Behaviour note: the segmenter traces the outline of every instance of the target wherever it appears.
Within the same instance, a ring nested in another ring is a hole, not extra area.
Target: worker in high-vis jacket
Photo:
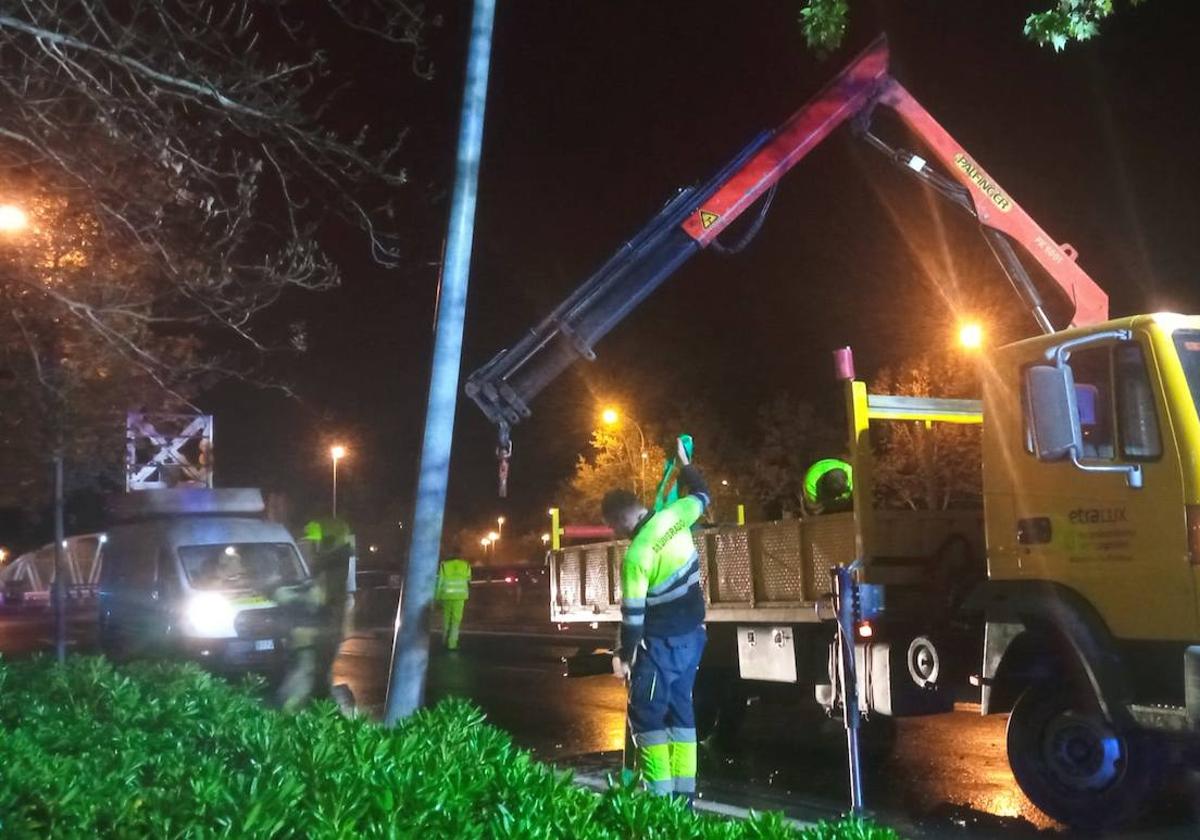
[[[621,565],[622,616],[621,635],[613,663],[614,674],[628,682],[628,720],[640,769],[651,792],[662,795],[674,794],[691,802],[696,790],[696,736],[692,692],[706,639],[704,601],[700,585],[700,562],[690,529],[703,514],[710,500],[706,485],[679,440],[677,458],[681,468],[680,481],[689,493],[655,513],[650,512],[631,491],[614,489],[602,499],[602,516],[619,538],[632,538]]]
[[[829,513],[850,510],[853,506],[853,471],[850,464],[840,458],[824,458],[811,465],[805,474],[803,482],[804,501],[807,509],[815,513]]]
[[[467,561],[457,556],[453,556],[442,561],[439,567],[436,585],[435,598],[441,609],[443,617],[443,641],[448,650],[457,650],[459,645],[459,634],[466,603],[469,597],[469,585],[471,578],[471,569]]]
[[[296,710],[313,697],[321,698],[333,695],[332,672],[337,653],[344,636],[349,594],[353,587],[354,537],[347,523],[339,519],[326,518],[311,521],[305,525],[304,539],[312,543],[314,551],[310,564],[311,577],[298,584],[281,586],[275,590],[272,597],[289,619],[289,626],[285,672],[277,690],[278,704],[287,711]]]

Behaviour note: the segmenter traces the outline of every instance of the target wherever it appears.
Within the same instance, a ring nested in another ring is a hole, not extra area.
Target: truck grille
[[[283,611],[273,607],[269,608],[242,610],[236,617],[234,627],[239,638],[265,639],[270,638],[280,638],[288,634],[289,626]]]

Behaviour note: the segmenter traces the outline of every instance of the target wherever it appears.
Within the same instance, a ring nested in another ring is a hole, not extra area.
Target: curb
[[[693,806],[696,811],[726,818],[743,820],[749,818],[755,811],[719,801],[697,797],[694,801]],[[610,786],[607,778],[588,773],[572,773],[572,781],[577,785],[594,791],[601,792],[608,790]],[[783,821],[792,827],[803,830],[815,827],[816,823],[783,816]]]

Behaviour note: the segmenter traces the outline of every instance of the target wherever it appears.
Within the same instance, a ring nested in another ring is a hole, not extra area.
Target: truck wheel
[[[1146,733],[1120,731],[1101,714],[1093,698],[1064,686],[1037,684],[1027,689],[1018,699],[1009,718],[1007,730],[1007,753],[1011,769],[1024,794],[1048,816],[1073,827],[1095,829],[1125,823],[1138,815],[1149,796],[1158,788],[1165,774],[1165,756],[1158,741]]]

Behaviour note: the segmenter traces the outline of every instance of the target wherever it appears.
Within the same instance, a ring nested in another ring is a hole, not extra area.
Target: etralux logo
[[[1073,524],[1109,524],[1127,521],[1126,510],[1122,508],[1078,508],[1070,512],[1069,521]]]
[[[960,152],[954,156],[955,163],[980,190],[990,199],[997,208],[1006,213],[1012,209],[1013,203],[979,166],[964,154]]]

